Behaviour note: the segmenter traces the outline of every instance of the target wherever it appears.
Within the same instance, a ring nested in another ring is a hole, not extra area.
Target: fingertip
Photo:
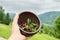
[[[18,15],[19,15],[19,11],[18,13],[15,14]]]
[[[13,22],[17,22],[19,17],[19,13],[16,13],[15,18],[14,16]]]

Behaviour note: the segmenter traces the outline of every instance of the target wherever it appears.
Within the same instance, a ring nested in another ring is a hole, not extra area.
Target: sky
[[[53,11],[60,11],[60,0],[0,0],[0,5],[3,6],[4,10],[5,8],[5,12],[16,13],[25,11],[29,11],[33,12],[37,15],[42,14],[46,12]]]

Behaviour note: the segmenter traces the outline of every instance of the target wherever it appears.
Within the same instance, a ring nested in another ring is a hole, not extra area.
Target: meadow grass
[[[0,37],[2,37],[8,39],[11,34],[11,25],[8,25],[0,24]],[[38,33],[36,34],[29,39],[30,40],[58,40],[58,39],[50,36],[46,34],[40,34]]]
[[[5,39],[9,38],[9,37],[11,33],[11,25],[8,25],[0,24],[0,37],[7,38]]]
[[[46,34],[39,34],[39,33],[35,35],[28,40],[60,40],[58,39],[53,37]]]

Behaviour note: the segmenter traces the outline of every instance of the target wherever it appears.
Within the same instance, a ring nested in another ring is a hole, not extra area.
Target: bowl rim
[[[22,30],[20,26],[19,29],[28,34],[32,34],[37,33],[40,29],[41,31],[41,21],[39,17],[35,14],[33,13],[35,12],[29,11],[22,11],[22,13],[21,11],[19,15],[23,13],[24,12],[29,12],[36,16],[38,18],[39,22],[40,22],[39,27],[35,32],[30,32],[24,31],[23,28]]]

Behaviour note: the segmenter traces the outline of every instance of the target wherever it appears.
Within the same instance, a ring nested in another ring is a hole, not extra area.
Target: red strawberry
[[[27,26],[25,25],[27,24],[22,24],[23,27]]]
[[[27,25],[25,24],[20,24],[21,27],[25,27]]]

